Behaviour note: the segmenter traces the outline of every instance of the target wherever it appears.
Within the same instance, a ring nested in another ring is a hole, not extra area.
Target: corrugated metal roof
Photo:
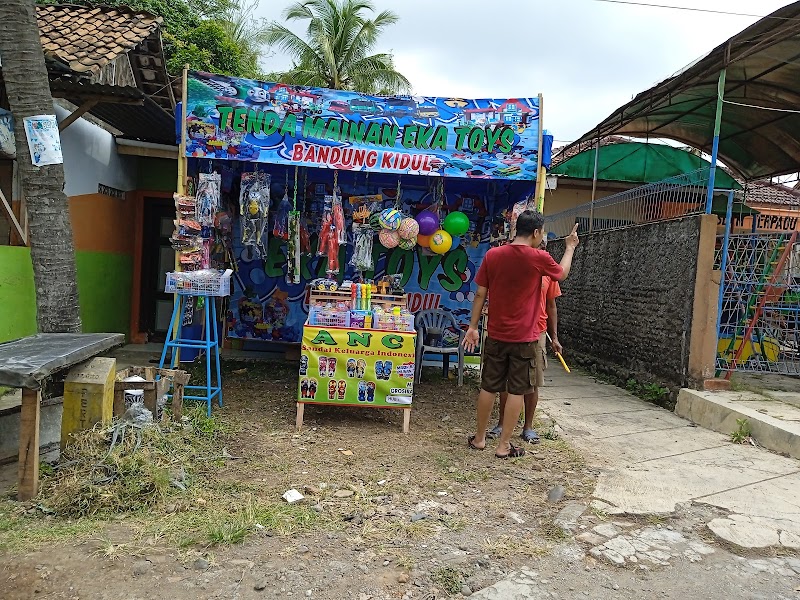
[[[677,140],[710,154],[718,93],[718,75],[724,67],[728,70],[724,93],[725,100],[758,107],[724,104],[719,150],[719,159],[748,181],[800,171],[800,114],[769,109],[797,111],[800,97],[800,2],[795,2],[780,9],[734,36],[687,69],[638,95],[580,138],[574,145],[614,134]]]

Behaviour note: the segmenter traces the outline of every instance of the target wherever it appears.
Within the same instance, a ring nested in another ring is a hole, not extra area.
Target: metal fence
[[[611,230],[633,225],[648,223],[705,212],[707,191],[710,168],[706,167],[697,170],[599,199],[553,215],[545,216],[545,224],[548,234],[560,238],[569,234],[577,221],[580,232]]]
[[[723,235],[718,238],[716,261],[716,268],[724,271],[718,323],[717,371],[729,378],[731,372],[767,372],[796,375],[800,374],[800,246],[797,242],[797,232],[731,235],[725,250]]]

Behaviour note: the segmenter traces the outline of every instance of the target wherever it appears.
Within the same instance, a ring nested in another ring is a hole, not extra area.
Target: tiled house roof
[[[772,183],[767,180],[749,182],[744,186],[746,191],[746,200],[747,204],[777,205],[789,208],[800,209],[800,191],[780,184]]]
[[[42,45],[46,55],[50,56],[69,66],[76,73],[96,73],[109,63],[132,50],[159,28],[162,19],[145,12],[139,12],[124,8],[92,7],[69,5],[37,5],[37,17]]]

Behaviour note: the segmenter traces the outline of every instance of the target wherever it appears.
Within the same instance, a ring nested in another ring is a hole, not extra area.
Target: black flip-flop
[[[495,453],[495,457],[501,459],[517,458],[525,455],[526,453],[525,449],[521,448],[522,447],[517,447],[510,443],[510,450],[508,454],[502,455]]]
[[[474,435],[473,435],[468,437],[467,442],[468,440],[468,447],[473,450],[476,450],[481,451],[485,450],[485,446],[484,448],[477,447],[473,442],[476,436]]]

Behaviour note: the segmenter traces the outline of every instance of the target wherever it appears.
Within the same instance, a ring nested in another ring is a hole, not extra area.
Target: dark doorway
[[[144,225],[142,255],[141,305],[140,318],[140,331],[147,333],[150,342],[163,342],[170,324],[171,315],[173,308],[173,294],[165,294],[165,273],[174,270],[175,254],[169,239],[174,230],[175,206],[172,199],[144,197]]]

